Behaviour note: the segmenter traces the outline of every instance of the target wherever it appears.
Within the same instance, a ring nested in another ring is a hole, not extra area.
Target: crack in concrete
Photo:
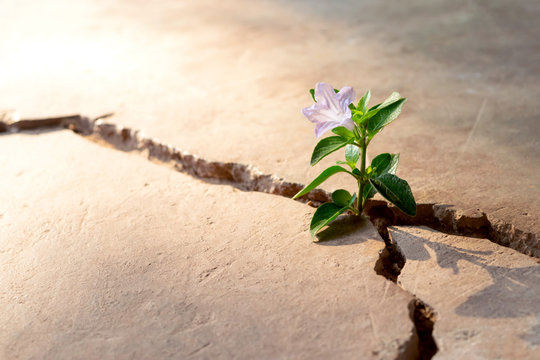
[[[76,115],[39,119],[21,120],[0,113],[0,132],[14,133],[24,131],[67,128],[100,144],[124,151],[136,151],[147,156],[149,160],[155,161],[211,183],[227,184],[245,191],[255,191],[279,195],[290,198],[303,188],[303,184],[288,181],[271,174],[266,174],[249,164],[213,161],[206,160],[179,148],[166,144],[157,139],[146,137],[142,132],[103,121],[113,114],[107,114],[92,120],[87,117]],[[540,258],[540,244],[535,234],[516,229],[513,225],[491,217],[478,209],[472,212],[465,212],[452,206],[433,203],[418,204],[417,216],[409,217],[387,202],[379,200],[369,200],[365,211],[385,242],[386,246],[375,266],[376,273],[396,283],[406,260],[389,235],[387,226],[398,225],[424,225],[449,234],[486,238],[500,245],[512,248],[524,254]],[[408,359],[431,359],[437,351],[437,346],[432,334],[436,318],[435,311],[416,297],[408,306],[415,329],[408,342],[402,344],[403,350],[399,358]],[[331,194],[321,189],[316,189],[298,200],[314,207],[331,200]]]
[[[436,319],[436,313],[431,307],[419,299],[415,297],[416,298],[409,303],[410,317],[414,324],[416,334],[418,343],[417,345],[418,353],[416,359],[421,360],[430,360],[439,351],[435,340],[433,336],[433,331]]]
[[[411,352],[397,359],[431,360],[438,351],[438,347],[433,336],[433,331],[437,317],[435,310],[430,306],[406,289],[401,286],[398,282],[398,278],[406,262],[406,258],[389,234],[386,227],[384,226],[385,236],[380,232],[384,239],[386,245],[384,250],[379,255],[379,259],[376,264],[374,270],[378,274],[393,282],[402,289],[415,297],[408,305],[411,320],[414,325],[414,331],[407,345],[415,349]],[[380,223],[375,225],[380,229]],[[380,217],[374,220],[380,221]]]
[[[228,184],[245,191],[256,191],[279,195],[290,198],[303,188],[303,184],[288,181],[271,174],[265,174],[254,166],[247,164],[206,160],[179,148],[164,143],[157,139],[145,136],[142,132],[103,121],[114,114],[103,115],[93,120],[83,116],[75,115],[38,119],[18,120],[15,115],[0,114],[0,132],[14,132],[60,128],[67,128],[96,142],[124,151],[136,151],[146,155],[151,160],[156,161],[209,182]],[[427,226],[452,235],[486,238],[497,244],[514,249],[524,254],[540,258],[540,242],[536,234],[518,229],[514,225],[495,218],[477,209],[473,211],[463,211],[450,205],[434,203],[424,203],[418,204],[416,217],[410,217],[402,213],[395,207],[385,201],[371,199],[367,204],[365,211],[384,238],[388,239],[387,226],[404,225]],[[315,207],[331,199],[331,194],[321,189],[315,189],[298,200]]]

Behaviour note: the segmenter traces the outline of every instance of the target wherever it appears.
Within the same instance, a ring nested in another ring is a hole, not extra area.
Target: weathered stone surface
[[[539,125],[540,73],[539,69],[540,5],[537,0],[473,2],[424,1],[418,0],[388,4],[380,1],[292,1],[236,0],[216,5],[215,1],[179,2],[175,0],[155,2],[68,0],[40,2],[21,0],[4,4],[0,20],[4,29],[0,42],[0,108],[17,108],[23,116],[50,116],[78,112],[91,117],[113,111],[117,123],[128,125],[210,160],[251,163],[265,171],[303,184],[312,179],[323,167],[310,168],[308,161],[315,142],[312,125],[301,116],[300,109],[312,102],[306,90],[323,80],[336,86],[353,85],[359,92],[371,88],[376,102],[396,89],[409,99],[401,117],[372,142],[370,156],[385,151],[402,153],[398,174],[408,180],[418,200],[456,205],[463,210],[479,208],[525,231],[540,234],[540,202],[530,200],[540,198]],[[345,177],[336,176],[326,187],[355,186]]]
[[[405,289],[409,291],[434,308],[437,314],[433,335],[439,348],[436,359],[537,359],[540,350],[540,265],[532,258],[492,243],[488,240],[447,235],[428,228],[408,227],[398,226],[389,229],[392,238],[407,259],[397,282]]]
[[[307,229],[313,208],[278,196],[240,191],[228,186],[208,184],[149,162],[142,157],[101,147],[67,131],[50,133],[0,136],[2,179],[0,199],[0,358],[96,359],[127,358],[352,358],[394,359],[401,354],[414,354],[416,344],[408,308],[412,296],[377,274],[373,270],[383,243],[370,223],[342,227],[339,239],[319,244],[312,243]],[[333,237],[331,229],[323,236]]]

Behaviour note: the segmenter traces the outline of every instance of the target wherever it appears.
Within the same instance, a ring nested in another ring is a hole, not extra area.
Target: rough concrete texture
[[[539,233],[540,195],[539,128],[540,67],[540,5],[537,0],[503,1],[409,1],[405,2],[369,1],[265,1],[237,0],[218,3],[209,0],[144,2],[122,1],[59,0],[46,2],[20,1],[4,3],[1,18],[3,32],[0,41],[0,108],[17,108],[23,117],[78,113],[94,116],[111,111],[117,114],[114,122],[128,125],[211,160],[252,163],[264,171],[306,184],[323,168],[309,169],[308,160],[315,142],[312,125],[300,115],[300,109],[311,104],[307,90],[320,80],[338,86],[353,85],[359,93],[371,88],[376,102],[396,89],[409,99],[401,118],[381,133],[371,146],[370,157],[384,151],[402,153],[398,174],[409,181],[418,201],[453,204],[465,210],[478,208],[527,232]],[[331,190],[339,185],[354,186],[344,177],[336,176],[326,187]]]
[[[511,249],[499,247],[488,240],[447,235],[424,227],[400,227],[389,227],[390,236],[407,260],[398,279],[398,283],[433,308],[436,313],[433,335],[439,349],[434,359],[537,359],[540,352],[540,266],[535,260]]]
[[[249,183],[289,197],[291,188],[310,181],[323,167],[309,168],[308,161],[315,142],[312,126],[299,112],[312,102],[307,92],[317,81],[354,86],[359,93],[371,88],[375,103],[396,89],[409,99],[400,118],[373,140],[368,156],[383,152],[401,152],[399,175],[408,180],[419,203],[441,203],[420,208],[426,223],[451,232],[492,235],[493,231],[518,239],[515,248],[537,256],[540,227],[540,146],[540,103],[540,4],[534,0],[502,1],[352,1],[264,0],[135,2],[94,0],[2,1],[0,48],[0,115],[13,108],[21,119],[79,113],[91,117],[114,111],[113,123],[127,125],[163,141],[143,140],[153,159],[171,155],[167,143],[188,151],[178,165],[203,178],[219,167],[227,181],[232,161],[251,171]],[[136,157],[95,145],[67,132],[0,136],[0,265],[0,321],[0,358],[84,358],[229,357],[359,358],[414,358],[425,345],[419,318],[414,332],[409,317],[412,296],[373,272],[382,242],[371,226],[341,223],[325,235],[339,240],[312,245],[307,230],[313,208],[280,197],[246,192],[222,185],[219,175],[207,184]],[[438,233],[394,227],[393,237],[416,241],[400,277],[401,284],[432,306],[438,317],[434,334],[442,358],[530,357],[539,352],[538,266],[530,259],[479,239],[447,237]],[[343,177],[335,176],[324,189],[354,186]],[[9,116],[0,120],[0,132],[10,129],[2,123],[17,120]],[[116,127],[101,124],[99,136]],[[390,213],[396,224],[411,221]],[[411,272],[415,263],[427,270]],[[388,219],[377,222],[384,231]],[[49,118],[40,124],[58,124]],[[506,346],[512,338],[512,353]]]
[[[324,245],[312,244],[307,228],[313,209],[306,205],[273,195],[241,191],[229,186],[208,184],[150,162],[138,156],[101,147],[67,131],[38,134],[15,134],[0,137],[2,184],[0,192],[0,334],[0,358],[96,359],[151,358],[354,358],[394,359],[400,356],[414,356],[417,343],[408,307],[412,297],[393,283],[375,273],[374,267],[384,243],[370,223],[366,221],[326,232]]]

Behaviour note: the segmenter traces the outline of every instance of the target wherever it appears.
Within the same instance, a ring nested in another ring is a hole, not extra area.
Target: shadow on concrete
[[[367,234],[361,230],[369,224],[368,218],[351,215],[346,215],[340,217],[334,221],[324,230],[316,235],[317,240],[316,244],[324,246],[337,246],[357,244],[362,243],[368,240]]]
[[[456,275],[460,272],[458,262],[466,261],[486,271],[494,283],[471,295],[461,304],[456,308],[455,313],[460,316],[490,318],[514,318],[528,316],[535,313],[539,319],[539,323],[536,328],[540,327],[540,303],[531,299],[540,299],[540,269],[539,265],[512,268],[490,265],[493,251],[478,251],[465,249],[442,243],[433,241],[407,233],[408,247],[415,250],[408,252],[407,260],[425,261],[430,259],[430,253],[425,249],[425,245],[435,251],[437,264],[442,268],[451,268]],[[534,336],[529,336],[529,342],[540,343],[540,333],[536,332]],[[406,233],[397,229],[391,231]],[[434,232],[433,230],[425,229]]]

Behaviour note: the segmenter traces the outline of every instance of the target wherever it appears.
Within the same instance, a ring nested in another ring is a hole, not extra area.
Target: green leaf
[[[397,92],[392,92],[392,94],[380,104],[378,106],[379,109],[381,109],[387,106],[392,103],[396,102],[396,101],[401,99],[401,97],[399,93]]]
[[[357,111],[355,112],[353,112],[352,119],[353,122],[359,126],[364,122],[363,115],[361,112]]]
[[[340,136],[333,136],[327,137],[322,139],[315,147],[312,155],[311,162],[311,166],[313,166],[319,162],[322,159],[333,152],[341,148],[349,143],[353,141],[353,139],[346,139]]]
[[[367,199],[371,198],[377,193],[371,184],[372,183],[368,183],[364,185],[363,198],[364,200]]]
[[[332,128],[332,132],[348,140],[354,138],[354,133],[345,127],[341,126],[333,129]]]
[[[374,175],[377,176],[387,173],[395,174],[398,166],[399,160],[399,154],[382,153],[378,155],[372,160],[371,165],[372,168],[375,168]]]
[[[313,238],[317,232],[347,210],[354,202],[356,199],[356,193],[351,198],[347,206],[341,207],[334,203],[326,203],[321,205],[315,212],[312,219],[310,226],[310,232]]]
[[[367,127],[369,134],[373,135],[385,126],[389,124],[393,121],[400,115],[402,106],[406,99],[402,98],[388,104],[383,103],[379,106],[376,113],[370,118]]]
[[[399,161],[399,154],[394,154],[384,153],[376,156],[371,162],[371,166],[374,170],[372,175],[376,177],[386,173],[395,174]],[[369,183],[364,186],[363,200],[368,199],[373,197],[376,193],[376,192],[372,185]]]
[[[355,136],[355,138],[360,140],[362,137],[362,136],[359,131],[357,127],[355,127],[353,131],[353,132]]]
[[[369,107],[368,113],[371,111],[378,109],[378,107],[382,105],[382,103],[377,104],[375,105],[370,108]]]
[[[367,109],[367,106],[369,102],[371,95],[371,93],[369,89],[360,100],[357,107],[358,110],[362,111],[363,114],[365,114]]]
[[[348,203],[352,197],[352,195],[346,190],[342,189],[338,189],[332,193],[332,198],[333,202],[339,206],[343,207],[344,206],[348,206]]]
[[[352,144],[348,144],[345,148],[345,158],[347,162],[356,165],[359,159],[359,150],[358,146]]]
[[[316,102],[315,95],[314,97],[314,92],[315,92],[313,88],[309,90],[310,93],[314,102]]]
[[[328,179],[328,178],[337,173],[344,172],[351,173],[345,169],[340,166],[336,165],[330,167],[326,169],[316,178],[312,182],[306,186],[292,198],[295,199],[306,194]]]
[[[395,205],[402,211],[408,215],[412,216],[416,215],[416,204],[411,190],[407,182],[393,174],[386,173],[371,179],[370,181],[374,188],[386,199]]]

